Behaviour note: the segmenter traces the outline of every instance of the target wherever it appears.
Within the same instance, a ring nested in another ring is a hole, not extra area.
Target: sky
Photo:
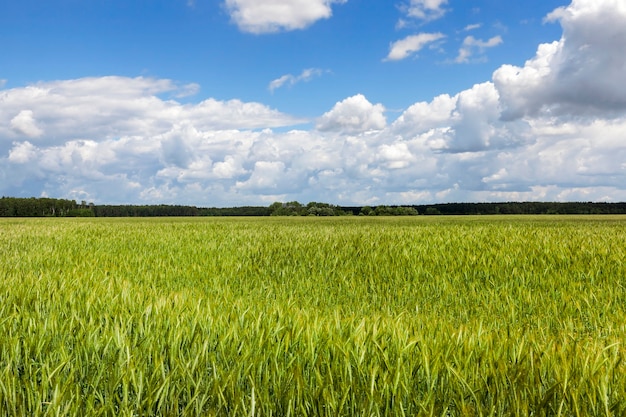
[[[268,205],[276,201],[323,202],[340,205],[402,205],[456,202],[539,201],[626,201],[626,0],[171,0],[0,0],[0,195],[16,197],[54,197],[105,204],[179,204],[212,207]]]

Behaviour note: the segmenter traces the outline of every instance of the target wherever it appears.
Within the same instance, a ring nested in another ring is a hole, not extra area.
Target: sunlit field
[[[618,416],[626,414],[626,217],[519,216],[374,218],[358,216],[347,218],[0,219],[0,416],[328,416]]]

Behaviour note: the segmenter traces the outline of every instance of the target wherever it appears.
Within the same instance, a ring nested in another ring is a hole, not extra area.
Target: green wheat
[[[626,217],[499,217],[219,219],[5,219],[0,221],[0,416],[587,416],[617,416],[626,414]]]

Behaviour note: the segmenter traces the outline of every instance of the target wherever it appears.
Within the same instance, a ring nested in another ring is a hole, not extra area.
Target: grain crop
[[[0,219],[0,416],[617,416],[626,415],[626,218],[618,216],[528,216],[375,218],[358,216],[327,218]]]

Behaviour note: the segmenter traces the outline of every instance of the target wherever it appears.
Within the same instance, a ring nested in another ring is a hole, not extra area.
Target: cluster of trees
[[[249,206],[225,208],[199,208],[194,206],[172,205],[96,205],[83,201],[79,203],[73,200],[46,198],[28,198],[0,197],[0,217],[138,217],[185,216],[270,216],[270,207],[259,207]]]
[[[3,197],[0,200],[0,217],[73,217],[94,216],[93,203],[87,204],[84,200],[79,204],[73,200],[46,198],[25,198]]]
[[[93,207],[95,217],[153,217],[176,216],[269,216],[271,213],[269,207],[261,207],[249,206],[222,208],[200,208],[193,206],[169,205],[102,205]]]
[[[379,216],[396,216],[417,215],[419,214],[418,210],[414,207],[408,206],[391,206],[381,205],[376,207],[366,206],[362,207],[359,211],[358,215]]]
[[[268,216],[272,213],[269,207],[261,206],[243,206],[241,207],[215,208],[204,208],[200,209],[200,215],[205,216]]]
[[[402,206],[386,206],[342,207],[342,209],[356,215],[486,215],[509,214],[626,214],[626,203],[570,202],[505,202],[501,203],[454,203]]]
[[[340,207],[326,203],[310,202],[308,204],[304,205],[296,201],[286,203],[278,202],[271,204],[269,208],[271,216],[341,216],[351,214],[341,209]]]
[[[502,203],[455,203],[415,206],[421,214],[465,215],[471,215],[482,214],[486,215],[507,214],[626,214],[626,203],[576,202],[506,202]]]
[[[151,217],[174,216],[196,216],[200,215],[200,211],[198,208],[191,206],[167,205],[102,205],[93,207],[94,215],[97,217]]]
[[[399,206],[389,206],[385,205],[373,206],[342,207],[326,203],[312,202],[305,205],[295,201],[285,203],[277,201],[268,207],[252,206],[221,208],[200,208],[193,206],[171,205],[96,205],[83,201],[79,203],[73,200],[46,198],[25,198],[3,197],[0,200],[0,217],[72,217],[85,216],[108,217],[146,217],[169,216],[332,216],[355,215],[381,216],[424,215],[461,215],[532,214],[626,214],[626,202],[618,203],[572,202],[565,203],[549,202],[464,203],[454,203],[427,205]]]

